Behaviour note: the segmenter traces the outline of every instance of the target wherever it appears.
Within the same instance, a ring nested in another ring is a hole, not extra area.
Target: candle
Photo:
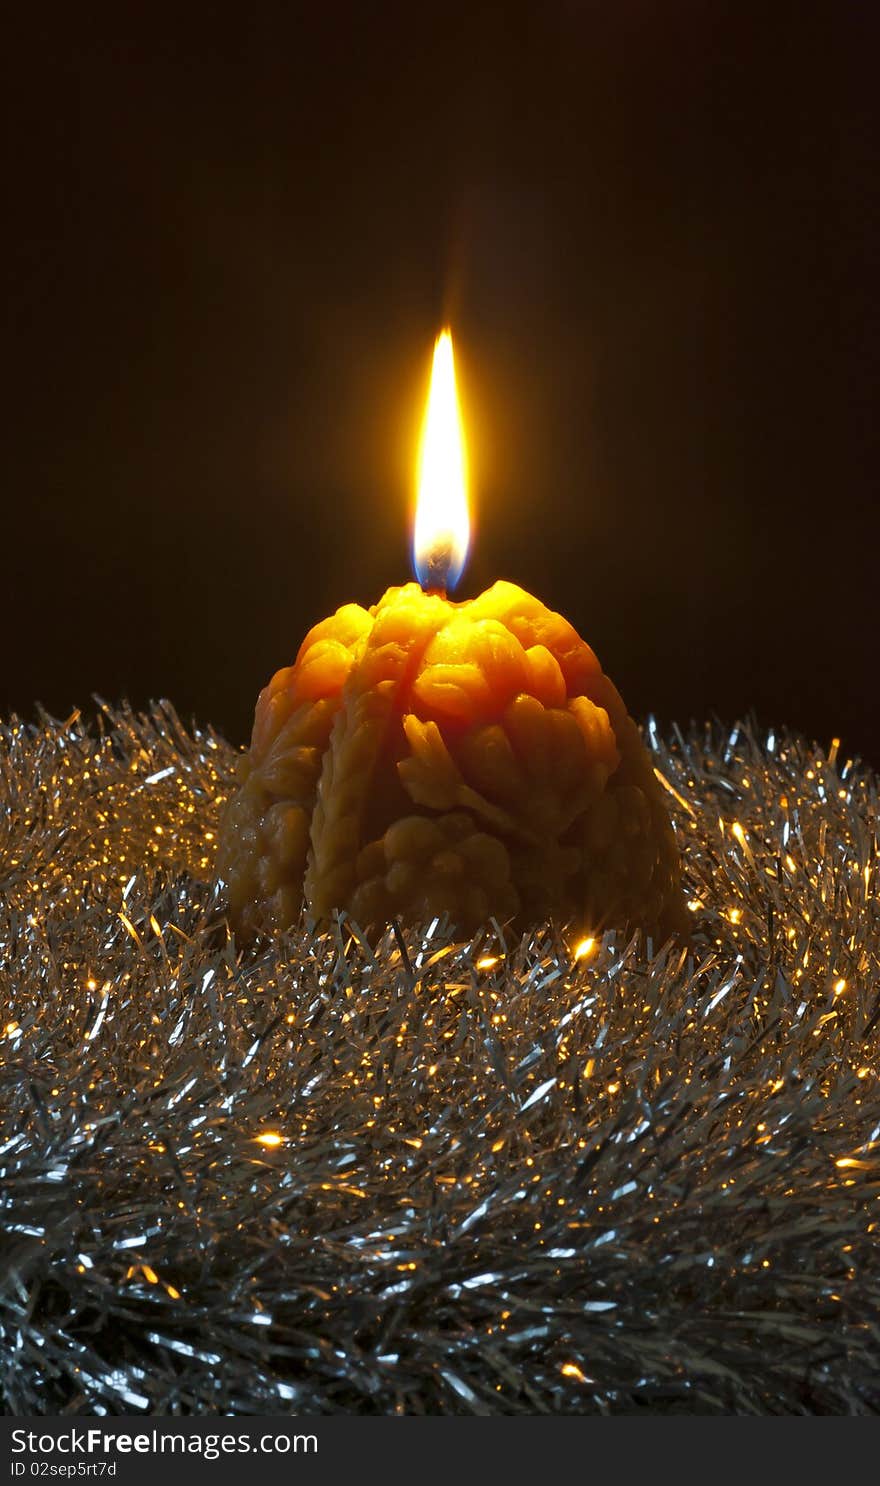
[[[318,921],[344,907],[361,926],[374,931],[392,919],[417,925],[445,912],[461,934],[471,934],[491,917],[521,926],[552,917],[590,933],[614,926],[640,927],[661,937],[685,927],[677,846],[650,759],[615,687],[570,623],[518,586],[500,580],[476,599],[457,603],[446,597],[464,566],[468,542],[465,447],[456,392],[451,338],[446,332],[437,343],[420,454],[414,552],[419,582],[392,588],[370,610],[349,603],[309,631],[292,666],[277,672],[258,699],[250,749],[239,762],[239,786],[227,806],[221,831],[219,869],[227,885],[231,922],[242,935],[283,930],[296,921],[303,907]]]

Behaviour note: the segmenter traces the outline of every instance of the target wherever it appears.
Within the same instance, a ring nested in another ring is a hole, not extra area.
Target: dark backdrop
[[[95,692],[141,704],[158,695],[244,742],[259,686],[294,654],[306,627],[347,599],[368,603],[409,575],[407,512],[431,343],[444,318],[454,325],[471,447],[478,529],[461,597],[504,575],[529,587],[579,625],[639,716],[735,718],[753,707],[762,723],[787,723],[880,762],[880,711],[876,699],[877,534],[876,71],[871,5],[548,3],[469,6],[407,3],[186,7],[166,26],[153,8],[125,7],[99,36],[81,6],[7,36],[11,117],[5,183],[7,458],[1,708],[32,716],[37,699],[61,716]]]

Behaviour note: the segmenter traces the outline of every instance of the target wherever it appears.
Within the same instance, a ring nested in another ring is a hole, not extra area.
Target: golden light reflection
[[[285,1137],[277,1132],[267,1131],[255,1137],[256,1141],[265,1147],[272,1149],[280,1147],[284,1142]]]
[[[561,1367],[560,1371],[564,1377],[571,1378],[583,1383],[588,1383],[590,1380],[577,1365],[571,1362],[566,1362]]]
[[[423,588],[442,590],[454,588],[464,568],[470,537],[470,524],[467,501],[467,466],[464,433],[457,391],[451,331],[445,329],[435,343],[430,386],[419,451],[416,507],[413,540],[413,557],[416,573]]]
[[[577,961],[586,958],[592,953],[595,946],[595,938],[591,936],[581,939],[577,945],[574,952],[574,956]]]

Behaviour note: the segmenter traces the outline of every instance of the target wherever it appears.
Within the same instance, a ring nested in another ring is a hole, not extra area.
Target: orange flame
[[[469,543],[470,525],[467,501],[466,456],[464,433],[457,392],[451,332],[447,328],[437,339],[434,350],[431,380],[420,446],[418,469],[418,488],[413,541],[414,566],[422,588],[443,590],[454,587],[464,568]]]

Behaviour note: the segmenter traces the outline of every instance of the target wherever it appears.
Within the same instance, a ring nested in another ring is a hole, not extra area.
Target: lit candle
[[[241,934],[282,930],[296,921],[304,905],[317,921],[344,907],[364,928],[375,929],[392,919],[417,925],[445,912],[461,934],[470,934],[491,917],[523,926],[551,917],[591,933],[612,926],[641,927],[661,937],[685,926],[677,846],[649,757],[617,691],[570,623],[518,586],[501,580],[474,600],[457,603],[447,598],[464,566],[469,538],[465,446],[456,388],[451,337],[447,331],[437,341],[420,451],[413,555],[420,582],[389,589],[370,611],[350,603],[309,631],[292,666],[278,672],[259,696],[250,750],[240,759],[238,787],[223,817],[219,862],[228,890],[231,921]]]

